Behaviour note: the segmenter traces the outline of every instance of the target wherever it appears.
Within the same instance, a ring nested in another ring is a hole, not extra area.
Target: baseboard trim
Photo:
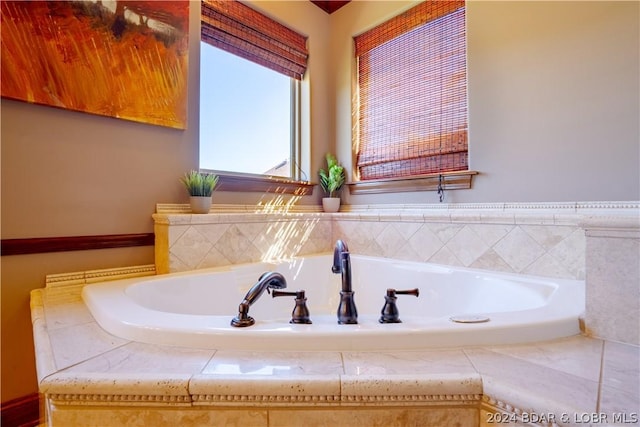
[[[37,427],[40,422],[40,394],[34,393],[5,402],[1,404],[0,415],[0,424],[3,427]]]

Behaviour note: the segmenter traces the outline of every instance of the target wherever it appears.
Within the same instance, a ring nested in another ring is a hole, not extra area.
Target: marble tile
[[[268,226],[265,222],[245,222],[241,224],[238,224],[238,228],[244,237],[245,236],[249,241],[253,241],[257,236],[261,235]]]
[[[190,225],[172,225],[167,228],[167,233],[168,245],[170,249],[182,236],[190,227]]]
[[[474,268],[503,272],[513,273],[514,271],[493,249],[489,249],[473,262],[469,267]]]
[[[455,236],[459,232],[465,227],[462,225],[458,225],[443,223],[429,223],[428,226],[433,233],[445,244]]]
[[[599,412],[605,414],[608,420],[614,425],[627,425],[636,426],[640,425],[640,397],[637,393],[626,391],[611,387],[603,386],[600,392]],[[612,422],[616,420],[619,422]]]
[[[213,245],[217,244],[218,241],[222,235],[226,232],[229,227],[229,224],[202,224],[198,225],[194,225],[193,228],[197,231],[209,241]]]
[[[496,399],[502,400],[522,409],[531,409],[540,413],[551,411],[559,415],[570,410],[577,412],[595,412],[597,407],[598,381],[593,381],[542,365],[481,348],[464,350],[474,366],[482,376],[484,394]]]
[[[571,278],[579,279],[581,280],[585,278],[585,251],[586,239],[584,229],[575,229],[572,233],[556,245],[548,250],[548,254],[571,273]]]
[[[297,404],[303,395],[314,399],[306,400],[310,404],[319,404],[340,395],[340,376],[343,372],[342,361],[339,353],[309,352],[261,352],[239,351],[218,351],[200,374],[193,377],[190,386],[190,392],[210,396],[206,399],[219,403],[229,400],[246,399],[241,396],[288,396],[285,401]],[[255,397],[256,402],[267,403],[264,397]]]
[[[252,245],[250,241],[244,236],[237,225],[232,224],[220,238],[215,248],[234,264],[243,263],[248,261],[247,252]]]
[[[331,236],[331,240],[333,243],[336,239],[343,238],[346,236],[353,236],[359,224],[359,221],[349,220],[345,220],[337,219],[333,221],[332,233]]]
[[[418,253],[409,245],[405,244],[397,251],[393,257],[395,259],[408,261],[423,262],[428,258],[422,256]]]
[[[341,392],[340,376],[328,374],[316,375],[306,374],[285,376],[254,374],[200,374],[192,376],[189,383],[189,391],[196,401],[205,404],[219,404],[228,405],[232,403],[254,403],[268,406],[277,403],[303,403],[311,405],[324,404],[338,400]]]
[[[527,225],[533,225],[542,224],[551,225],[555,224],[555,219],[553,215],[553,211],[549,211],[545,212],[540,211],[538,212],[515,212],[514,219],[516,224]]]
[[[489,247],[468,226],[466,226],[446,243],[446,246],[456,257],[466,267],[470,265],[484,253],[489,249]]]
[[[359,222],[348,234],[336,237],[343,239],[348,243],[350,251],[353,253],[374,256],[381,256],[385,250],[376,242],[375,238],[382,233],[387,226],[386,223],[367,221],[369,222]]]
[[[475,370],[462,350],[456,349],[454,350],[410,351],[384,352],[346,352],[342,354],[345,372],[348,375],[386,375],[409,374],[441,374],[456,373],[465,375],[476,374]]]
[[[421,261],[429,259],[443,247],[443,243],[437,235],[433,232],[429,226],[423,225],[408,239],[408,246],[413,249]]]
[[[387,227],[379,234],[375,238],[376,241],[380,246],[383,250],[382,256],[389,257],[393,257],[400,249],[406,242],[406,240],[393,224],[392,224]]]
[[[218,351],[201,372],[205,375],[248,375],[282,377],[289,377],[303,375],[340,375],[344,372],[340,353],[330,352],[256,352],[234,351]]]
[[[294,217],[269,215],[243,214],[226,215],[224,221],[203,222],[189,226],[203,235],[215,245],[204,257],[194,254],[195,261],[185,260],[185,255],[172,250],[170,268],[184,270],[192,268],[200,268],[267,259],[280,259],[300,255],[329,251],[337,237],[347,241],[353,253],[418,261],[428,261],[453,265],[470,266],[554,277],[583,279],[584,275],[584,232],[574,224],[570,226],[555,225],[552,214],[535,212],[535,220],[514,226],[511,216],[498,212],[490,211],[499,221],[483,221],[488,212],[456,210],[453,219],[446,209],[429,216],[419,209],[417,214],[407,216],[407,209],[403,208],[397,212],[381,215],[368,212],[364,214],[345,214],[336,219],[323,216],[324,220],[306,215]],[[171,239],[172,243],[181,240],[183,231]]]
[[[169,264],[169,269],[166,273],[180,272],[192,270],[192,269],[172,252],[169,255],[168,266]],[[164,270],[160,270],[161,267],[159,266],[157,271],[165,272]]]
[[[476,234],[487,246],[491,247],[501,240],[504,237],[512,230],[514,226],[510,225],[498,224],[471,224],[467,227]]]
[[[451,266],[464,266],[462,262],[458,260],[455,254],[447,247],[442,247],[439,251],[434,254],[428,261],[433,263],[446,265]]]
[[[195,269],[208,252],[212,247],[212,244],[199,232],[194,227],[189,227],[171,247],[171,253],[191,269]]]
[[[193,374],[200,373],[212,357],[215,351],[156,345],[135,342],[131,342],[113,350],[103,353],[67,369],[67,373],[89,373],[93,372],[112,373],[132,373]]]
[[[119,401],[157,401],[159,396],[167,396],[167,399],[159,399],[169,403],[182,403],[191,401],[188,389],[191,374],[165,373],[126,373],[70,372],[62,371],[48,377],[43,380],[40,385],[40,392],[47,394],[53,401],[83,400],[84,395],[90,400],[109,400],[108,396],[125,396]]]
[[[548,253],[545,253],[522,271],[523,274],[547,277],[571,279],[575,276],[562,265],[558,259]]]
[[[627,239],[610,237],[587,237],[586,263],[589,267],[587,280],[589,284],[586,295],[586,325],[590,333],[596,336],[613,341],[617,341],[640,346],[640,256],[640,239]]]
[[[47,326],[48,329],[52,330],[93,322],[94,320],[86,305],[81,301],[64,304],[46,304],[44,310]]]
[[[406,241],[408,240],[424,225],[421,220],[420,222],[403,220],[402,222],[397,222],[393,224],[402,237]]]
[[[36,319],[33,323],[33,328],[34,346],[37,378],[39,383],[46,377],[56,372],[57,370],[46,322],[42,319]]]
[[[107,333],[94,322],[74,326],[50,330],[49,335],[55,363],[58,369],[63,369],[101,354],[130,342]]]
[[[454,373],[424,374],[415,372],[410,374],[381,375],[377,374],[363,375],[345,375],[341,377],[341,397],[344,402],[359,403],[375,401],[365,397],[390,397],[394,400],[401,401],[429,400],[428,396],[457,396],[453,400],[475,399],[474,394],[479,398],[482,393],[482,379],[478,373]]]
[[[545,253],[544,249],[532,238],[519,227],[516,227],[493,247],[493,248],[509,265],[515,272],[521,272],[528,266]]]
[[[366,250],[366,248],[375,242],[378,249],[382,249],[376,241],[376,237],[380,235],[388,225],[388,223],[372,221],[367,221],[365,222],[360,222],[355,228],[353,233],[345,237],[351,251],[355,253],[359,253],[352,248],[351,243],[353,242],[356,246]],[[382,255],[382,252],[378,253]]]
[[[557,340],[531,344],[488,347],[493,352],[516,358],[527,362],[563,372],[593,381],[599,381],[603,344],[601,340],[577,336]]]
[[[197,268],[209,268],[226,266],[232,264],[232,262],[226,258],[223,254],[214,247],[212,247],[207,253],[200,261]]]
[[[609,341],[604,342],[604,353],[602,371],[602,386],[615,388],[628,391],[638,399],[640,399],[640,347]],[[638,407],[640,411],[640,404]]]
[[[547,225],[523,225],[519,227],[546,250],[548,250],[554,247],[575,231],[576,227],[570,227]]]

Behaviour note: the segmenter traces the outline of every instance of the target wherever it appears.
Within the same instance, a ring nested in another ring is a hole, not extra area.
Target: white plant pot
[[[190,196],[190,205],[192,213],[199,214],[204,214],[209,213],[212,203],[212,196]]]
[[[322,199],[323,208],[324,212],[338,212],[340,207],[341,199],[338,197],[326,197]]]

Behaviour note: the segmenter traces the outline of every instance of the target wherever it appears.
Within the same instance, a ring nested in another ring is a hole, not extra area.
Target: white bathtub
[[[83,287],[82,297],[97,322],[107,331],[119,337],[141,342],[199,348],[249,350],[325,350],[329,351],[410,349],[533,342],[579,334],[579,316],[585,311],[584,281],[553,279],[351,255],[353,286],[359,317],[358,325],[338,325],[336,313],[341,285],[340,275],[331,273],[332,255],[316,255],[279,263],[258,263],[94,284]],[[287,279],[288,291],[305,289],[312,325],[289,324],[294,303],[293,297],[273,298],[265,292],[250,308],[249,315],[256,319],[255,325],[243,328],[230,327],[230,320],[237,315],[239,305],[248,289],[255,284],[260,275],[267,271],[278,271]],[[419,288],[421,296],[399,295],[397,301],[401,323],[383,324],[378,322],[387,288],[404,289]],[[483,323],[457,323],[450,320],[452,316],[484,315],[491,320]]]

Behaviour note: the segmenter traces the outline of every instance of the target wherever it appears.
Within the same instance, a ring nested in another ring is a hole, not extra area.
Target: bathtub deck
[[[121,339],[107,333],[98,326],[82,301],[77,288],[74,292],[40,288],[32,292],[32,314],[39,386],[45,397],[48,425],[71,427],[122,425],[187,426],[245,425],[250,426],[347,425],[404,425],[468,426],[515,425],[549,425],[549,420],[561,425],[639,425],[640,395],[640,352],[639,347],[580,336],[533,344],[384,352],[262,352],[204,350],[144,344]]]

